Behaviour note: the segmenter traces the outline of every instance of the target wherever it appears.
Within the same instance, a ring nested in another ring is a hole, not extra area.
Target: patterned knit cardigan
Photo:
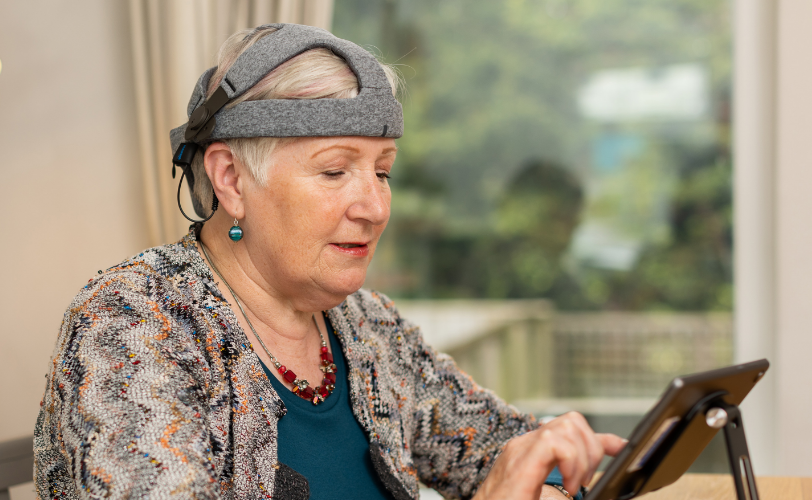
[[[277,460],[277,423],[287,410],[262,371],[260,361],[197,250],[194,231],[177,243],[150,249],[97,276],[82,289],[64,315],[35,431],[35,481],[40,498],[307,498],[307,484],[303,477]],[[437,353],[425,343],[418,328],[400,317],[391,300],[381,294],[360,290],[328,313],[346,357],[353,413],[368,435],[374,467],[396,500],[418,498],[418,479],[448,498],[469,498],[475,493],[507,440],[536,426],[535,422],[477,385],[445,355]]]

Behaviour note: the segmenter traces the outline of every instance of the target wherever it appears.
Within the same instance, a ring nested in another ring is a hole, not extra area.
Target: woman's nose
[[[370,176],[365,176],[363,182],[360,182],[356,194],[356,201],[350,206],[347,214],[350,219],[363,219],[374,225],[384,224],[388,221],[390,213],[390,204],[391,198],[388,186],[374,173]]]

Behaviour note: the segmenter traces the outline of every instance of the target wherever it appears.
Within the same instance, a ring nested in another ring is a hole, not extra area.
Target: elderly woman
[[[207,222],[195,224],[181,241],[145,251],[95,277],[79,292],[64,317],[36,430],[36,481],[40,498],[312,498],[415,499],[420,481],[449,498],[514,499],[563,498],[588,483],[604,453],[616,454],[625,444],[618,436],[595,434],[579,414],[568,414],[541,426],[477,385],[446,356],[435,352],[385,295],[360,289],[390,212],[389,178],[397,152],[394,139],[402,134],[402,111],[394,96],[397,79],[367,52],[322,30],[294,25],[269,25],[230,37],[221,50],[218,66],[203,74],[189,104],[190,122],[172,133],[176,164],[193,187],[195,210]]]

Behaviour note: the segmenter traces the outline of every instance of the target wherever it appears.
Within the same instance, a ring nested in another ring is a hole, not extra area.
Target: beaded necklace
[[[288,369],[278,361],[265,345],[250,321],[237,295],[233,290],[214,264],[207,251],[201,240],[200,245],[207,260],[217,275],[223,282],[231,294],[254,335],[278,371],[288,383],[292,384],[292,392],[304,399],[310,401],[316,406],[332,393],[335,387],[336,375],[336,366],[328,349],[327,344],[314,315],[312,317],[321,341],[320,355],[321,361],[320,369],[325,374],[321,385],[314,389],[309,384],[307,380],[298,378],[294,372]]]

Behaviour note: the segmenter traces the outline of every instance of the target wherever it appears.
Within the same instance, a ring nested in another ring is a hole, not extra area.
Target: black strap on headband
[[[200,143],[208,139],[212,132],[216,123],[215,114],[229,101],[229,97],[222,86],[217,88],[211,97],[202,105],[197,108],[190,117],[185,134],[186,141]]]
[[[181,166],[182,173],[178,186],[176,198],[179,209],[184,217],[191,222],[196,223],[205,222],[212,218],[219,205],[219,201],[216,194],[212,192],[213,200],[210,215],[202,220],[196,220],[189,217],[182,208],[180,197],[181,188],[184,176],[188,177],[188,183],[193,194],[194,176],[191,165],[196,153],[199,148],[198,144],[208,139],[216,124],[215,115],[229,100],[225,90],[219,86],[212,96],[202,105],[195,110],[189,120],[185,135],[186,142],[180,144],[173,156],[173,162],[172,175],[174,180],[176,173],[176,166]]]
[[[180,160],[173,159],[173,164],[172,177],[175,178],[176,172],[176,165],[181,167],[182,173],[178,186],[176,198],[179,209],[182,215],[191,222],[196,223],[202,223],[207,221],[212,218],[219,206],[219,201],[212,188],[212,200],[211,213],[205,218],[201,220],[196,220],[189,217],[182,208],[180,197],[181,189],[184,177],[187,177],[187,182],[190,188],[190,193],[193,194],[194,178],[194,174],[191,165],[191,161],[197,149],[197,144],[192,143],[182,144],[179,154],[175,154]],[[195,211],[199,213],[196,206]]]
[[[211,219],[214,215],[219,206],[219,201],[212,189],[212,198],[211,214],[207,217],[201,220],[196,220],[189,217],[185,212],[182,207],[180,199],[180,195],[183,179],[187,172],[187,168],[184,168],[178,185],[178,188],[176,197],[178,206],[180,211],[185,218],[191,222],[196,223],[202,223]],[[188,170],[189,176],[188,183],[192,186],[193,184],[193,175],[190,167]]]

